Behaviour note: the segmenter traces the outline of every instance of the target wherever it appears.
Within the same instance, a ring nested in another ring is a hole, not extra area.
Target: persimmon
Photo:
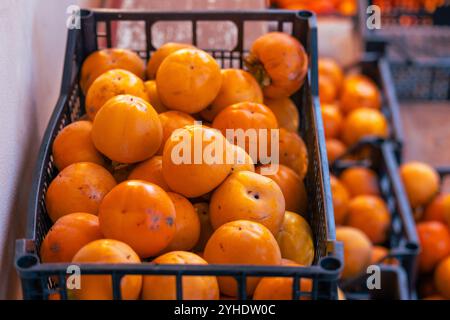
[[[97,77],[106,72],[113,69],[123,69],[131,72],[140,78],[144,80],[145,72],[145,65],[143,61],[135,52],[125,49],[113,48],[109,48],[93,52],[85,60],[82,65],[80,79],[80,85],[84,94],[86,94],[91,84],[95,81]]]
[[[209,204],[206,202],[200,202],[193,205],[193,206],[197,214],[198,218],[200,222],[200,234],[199,239],[197,243],[194,248],[194,251],[198,252],[203,251],[206,244],[209,239],[214,231],[210,221],[209,214]]]
[[[361,74],[347,76],[344,81],[341,93],[340,104],[342,111],[346,114],[360,108],[381,109],[381,94],[375,83],[369,78]]]
[[[149,80],[143,83],[148,97],[148,100],[153,107],[157,113],[160,113],[168,111],[167,107],[161,102],[157,89],[155,80]]]
[[[187,125],[194,125],[195,119],[191,116],[183,112],[175,111],[169,111],[158,114],[160,119],[163,131],[163,137],[161,145],[158,151],[158,155],[162,155],[166,141],[170,138],[171,134],[177,129],[182,128]]]
[[[132,170],[128,176],[128,180],[143,180],[157,185],[166,191],[171,191],[167,183],[164,178],[162,171],[162,156],[155,156],[145,161],[140,163],[135,167]]]
[[[301,87],[305,79],[308,68],[308,58],[303,46],[297,39],[285,33],[279,32],[269,32],[255,40],[251,47],[249,55],[245,61],[248,68],[263,88],[264,97],[273,98],[289,97]]]
[[[182,294],[183,300],[219,300],[219,288],[216,276],[182,276]],[[143,280],[142,295],[142,299],[147,300],[176,300],[176,281],[175,276],[168,276],[152,275],[150,276],[144,276]],[[204,265],[208,264],[204,259],[194,253],[183,251],[173,251],[162,255],[153,260],[152,263],[159,265],[174,264],[181,264]]]
[[[94,215],[86,213],[71,213],[58,219],[45,236],[40,249],[40,256],[43,263],[62,262],[71,262],[74,256],[82,247],[90,242],[103,238],[99,225],[98,217]]]
[[[348,145],[354,144],[363,138],[372,137],[387,138],[389,133],[387,121],[384,115],[377,110],[368,108],[360,108],[351,112],[344,120],[342,131],[342,140]]]
[[[230,148],[232,151],[234,156],[234,160],[232,168],[232,172],[247,171],[255,172],[255,165],[253,160],[247,152],[242,148],[236,145],[230,144]]]
[[[410,204],[414,208],[428,204],[439,191],[439,183],[440,181],[439,176],[435,169],[427,164],[415,161],[405,163],[400,166],[400,176],[403,182]]]
[[[318,59],[318,69],[319,77],[325,77],[329,78],[332,82],[334,87],[335,87],[337,92],[339,92],[344,80],[344,76],[342,68],[338,65],[336,61],[330,58],[322,57]]]
[[[400,265],[399,259],[392,257],[387,258],[389,254],[389,250],[386,247],[378,245],[374,245],[372,251],[371,259],[371,263],[369,264],[376,264],[381,263],[391,265]]]
[[[427,206],[424,212],[423,219],[425,221],[438,221],[443,223],[447,223],[450,227],[450,193],[441,193],[434,198]]]
[[[156,83],[159,96],[162,102],[167,108],[192,114],[200,111],[206,108],[216,97],[221,87],[222,79],[220,71],[220,67],[213,57],[201,50],[197,49],[181,49],[171,54],[164,59],[159,68],[156,77]]]
[[[371,169],[359,166],[348,168],[342,172],[340,176],[340,180],[345,186],[349,192],[352,197],[360,195],[370,195],[379,196],[380,193],[377,174]]]
[[[130,246],[120,241],[108,239],[101,239],[90,242],[77,252],[72,260],[73,264],[88,263],[116,264],[137,263],[141,262],[139,257]],[[82,300],[113,300],[113,292],[112,277],[109,275],[82,275],[79,289],[69,290],[68,294],[71,299]],[[121,296],[123,300],[138,300],[142,285],[142,275],[125,275],[120,281]]]
[[[63,128],[58,134],[55,139],[52,146],[52,153],[55,165],[60,171],[71,164],[79,162],[91,162],[103,166],[105,163],[104,159],[100,152],[96,149],[91,139],[92,125],[91,121],[76,121]]]
[[[190,125],[174,132],[166,143],[163,153],[163,175],[170,189],[187,197],[199,197],[211,191],[224,181],[230,172],[233,166],[233,161],[227,161],[227,151],[230,145],[219,131],[199,125]],[[202,156],[200,163],[195,163],[197,152]],[[197,148],[201,148],[201,150],[194,151]]]
[[[360,195],[355,197],[349,202],[347,218],[346,219],[346,225],[357,228],[365,233],[372,242],[372,243],[379,244],[385,241],[390,227],[391,217],[387,205],[381,197],[370,195]]]
[[[325,137],[328,139],[337,138],[340,134],[342,127],[344,119],[339,109],[336,105],[332,104],[322,104],[321,108],[321,112],[322,116],[324,129],[325,133]]]
[[[369,238],[360,230],[352,227],[344,226],[338,226],[336,229],[336,240],[343,242],[344,252],[344,265],[341,277],[343,279],[347,279],[355,277],[361,273],[366,271],[366,269],[370,263],[372,254],[372,245]]]
[[[338,158],[342,156],[346,151],[346,147],[344,143],[337,139],[326,139],[326,147],[327,153],[328,163],[331,164]]]
[[[112,98],[101,108],[94,119],[92,133],[92,139],[97,149],[112,160],[121,163],[133,163],[142,161],[151,157],[156,153],[160,146],[162,141],[162,127],[158,115],[151,105],[145,101],[137,97],[129,95],[120,95]]]
[[[434,282],[437,289],[442,296],[443,297],[450,300],[450,256],[447,256],[447,258],[443,259],[438,265],[435,271],[434,276]]]
[[[111,190],[101,203],[99,210],[99,220],[101,230],[105,237],[122,241],[126,243],[135,250],[138,255],[143,258],[153,256],[168,246],[174,237],[176,232],[176,212],[173,202],[167,193],[161,188],[154,184],[138,180],[130,180],[121,183]]]
[[[308,168],[308,151],[304,142],[302,138],[298,134],[294,132],[290,132],[283,128],[279,128],[279,163],[287,166],[292,169],[299,175],[300,179],[304,179],[306,175]]]
[[[271,179],[249,171],[240,171],[232,174],[213,192],[210,203],[210,217],[213,228],[217,229],[222,225],[228,222],[238,220],[251,220],[262,224],[270,230],[275,236],[282,226],[285,209],[285,202],[282,191],[275,181]]]
[[[305,186],[303,182],[300,178],[292,169],[288,167],[283,165],[279,165],[276,173],[272,174],[265,174],[263,169],[268,167],[271,165],[264,165],[257,168],[256,172],[263,175],[268,177],[275,181],[280,188],[283,194],[285,201],[285,209],[288,211],[293,211],[305,216],[306,215],[308,200]]]
[[[450,233],[448,227],[440,222],[432,221],[428,221],[424,222],[419,222],[416,227],[421,249],[418,258],[420,272],[424,273],[432,271],[439,262],[450,254]]]
[[[259,85],[253,76],[246,71],[238,69],[221,69],[222,81],[222,85],[217,95],[210,105],[205,109],[201,113],[202,118],[208,121],[212,121],[219,112],[229,106],[241,102],[248,102],[263,103],[263,94]]]
[[[336,225],[343,225],[347,217],[348,212],[348,208],[350,200],[350,195],[347,189],[339,180],[339,179],[332,175],[330,175],[330,185],[331,189],[334,212],[335,221]]]
[[[52,221],[55,222],[61,217],[68,214],[76,212],[85,212],[97,215],[99,205],[104,197],[116,184],[116,182],[111,174],[104,168],[96,164],[87,162],[82,162],[70,165],[61,171],[50,184],[46,194],[45,201],[48,214]]]
[[[311,265],[314,259],[315,251],[312,231],[307,221],[303,217],[296,213],[288,211],[286,211],[281,229],[276,236],[277,241],[280,248],[282,257],[288,259],[305,266]]]
[[[211,264],[239,264],[262,265],[281,265],[281,254],[277,243],[272,233],[266,227],[259,223],[245,220],[236,220],[225,224],[219,227],[211,236],[206,245],[204,252],[204,257],[207,262]],[[237,283],[235,279],[231,277],[223,276],[218,278],[221,293],[233,297],[237,297]],[[246,289],[247,295],[252,295],[260,279],[257,277],[248,277],[246,283]]]
[[[333,82],[333,80],[326,76],[320,75],[319,76],[318,82],[319,90],[319,94],[320,102],[325,104],[329,104],[334,102],[336,100],[338,93],[336,88]]]
[[[195,48],[192,45],[184,43],[168,42],[163,45],[156,50],[151,56],[147,64],[146,70],[147,78],[151,80],[156,78],[156,75],[159,68],[164,59],[172,53],[182,49],[191,48]]]
[[[297,132],[299,129],[299,125],[300,119],[299,112],[296,106],[292,100],[287,97],[275,99],[265,98],[263,103],[272,110],[277,120],[278,124],[280,128],[284,128],[289,131]]]

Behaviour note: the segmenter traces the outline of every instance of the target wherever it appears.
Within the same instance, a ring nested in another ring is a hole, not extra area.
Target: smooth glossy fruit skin
[[[371,137],[387,138],[389,133],[387,121],[384,115],[377,110],[368,108],[358,108],[350,113],[345,119],[344,122],[341,136],[344,142],[349,146],[357,142],[362,138]]]
[[[181,194],[187,197],[199,197],[211,191],[223,182],[231,171],[233,165],[231,161],[227,163],[226,155],[229,144],[219,131],[199,125],[192,125],[176,131],[166,143],[163,153],[163,175],[171,190]],[[202,149],[200,155],[208,155],[216,151],[217,163],[208,163],[208,159],[200,159],[199,163],[195,163],[195,152],[194,147],[197,140],[201,142]],[[188,151],[191,147],[190,155],[184,155],[182,146],[185,142]],[[220,147],[224,151],[221,155],[217,149]],[[182,163],[176,163],[178,160]],[[180,157],[184,159],[176,159]]]
[[[156,77],[156,83],[160,99],[167,108],[191,114],[199,112],[207,107],[216,97],[220,89],[222,82],[222,77],[220,71],[220,67],[212,56],[202,50],[194,49],[181,49],[171,54],[164,59],[158,70]]]
[[[142,258],[154,256],[167,247],[174,237],[176,232],[176,213],[174,205],[168,194],[162,189],[154,184],[138,180],[130,180],[117,185],[103,200],[99,209],[99,220],[101,230],[105,237],[122,241],[128,244]]]
[[[193,205],[199,219],[200,223],[200,234],[199,239],[193,250],[196,252],[203,252],[207,242],[211,236],[213,234],[214,230],[211,224],[209,216],[209,203],[205,202],[200,202]]]
[[[308,68],[308,57],[301,43],[293,37],[285,33],[279,32],[269,32],[256,39],[251,47],[250,55],[246,62],[250,71],[262,86],[265,97],[274,98],[289,97],[301,87],[305,79]]]
[[[363,167],[352,167],[344,170],[339,177],[341,182],[345,185],[351,196],[354,197],[360,195],[370,195],[379,196],[380,193],[377,174],[371,169]]]
[[[87,115],[92,122],[98,112],[108,100],[115,96],[126,94],[138,97],[148,102],[148,96],[145,90],[144,82],[138,77],[132,73],[121,69],[113,69],[99,76],[92,84],[87,92],[85,106]]]
[[[322,57],[318,59],[318,69],[319,77],[326,77],[330,79],[335,87],[337,92],[339,92],[344,80],[344,76],[342,68],[338,65],[336,61],[330,58]]]
[[[104,197],[116,184],[116,182],[111,174],[104,168],[96,164],[87,162],[82,162],[70,165],[61,171],[50,184],[46,194],[45,202],[48,214],[52,221],[55,222],[61,217],[68,214],[76,212],[85,212],[97,215],[99,206]]]
[[[439,263],[435,271],[434,276],[434,282],[436,287],[439,292],[445,299],[450,300],[450,255]]]
[[[374,82],[369,78],[363,75],[359,74],[357,75],[351,75],[346,78],[344,82],[341,94],[340,103],[341,108],[344,113],[347,114],[357,109],[362,108],[369,108],[378,110],[381,109],[381,95],[379,90]]]
[[[323,122],[324,129],[325,133],[325,137],[328,139],[338,138],[340,134],[342,127],[344,119],[337,105],[331,104],[321,104],[321,111]]]
[[[346,147],[344,143],[341,141],[337,139],[326,139],[326,147],[327,153],[328,163],[331,164],[338,158],[342,156],[346,151]]]
[[[130,173],[127,180],[141,180],[152,183],[157,185],[166,191],[171,191],[165,180],[163,176],[162,169],[162,156],[154,156],[152,158],[140,163],[135,167],[133,169]]]
[[[156,81],[154,80],[149,80],[145,82],[144,83],[145,91],[146,91],[148,98],[148,100],[150,103],[154,108],[157,113],[160,113],[168,111],[167,107],[161,102],[156,86]]]
[[[236,145],[230,144],[230,150],[231,148],[234,155],[234,163],[232,167],[232,172],[247,171],[255,172],[255,165],[253,160],[247,152],[242,148]]]
[[[308,151],[304,142],[302,138],[296,133],[288,131],[280,127],[279,134],[279,160],[280,164],[286,165],[295,171],[299,176],[302,180],[305,177],[308,169]]]
[[[439,262],[450,254],[450,233],[448,227],[440,222],[432,221],[425,222],[419,222],[416,226],[420,244],[421,250],[418,257],[419,263],[419,272],[424,273],[432,271]]]
[[[261,224],[252,221],[242,220],[237,220],[225,224],[218,228],[212,235],[205,248],[204,255],[205,260],[211,264],[239,264],[262,265],[281,265],[281,254],[277,243],[271,232]],[[220,292],[228,296],[234,297],[238,297],[237,284],[235,278],[223,276],[225,277],[218,277]],[[248,277],[246,284],[247,295],[252,295],[260,279],[256,277]]]
[[[175,206],[176,216],[175,222],[176,228],[175,234],[172,240],[164,250],[164,252],[177,251],[175,250],[187,251],[192,249],[198,242],[200,235],[200,219],[192,204],[184,197],[176,193],[169,192],[167,193]]]
[[[333,82],[333,80],[326,76],[319,75],[318,83],[319,87],[319,94],[320,102],[323,104],[328,104],[333,103],[337,99],[338,93],[336,88]]]
[[[114,264],[129,263],[139,264],[141,261],[139,257],[130,246],[122,242],[109,239],[101,239],[89,243],[83,247],[77,252],[72,261],[73,264],[90,263]],[[113,300],[113,294],[112,279],[110,275],[81,275],[80,289],[73,289],[68,292],[69,298],[77,300]],[[142,275],[125,275],[121,280],[120,284],[121,290],[121,296],[123,300],[138,300],[142,285]]]
[[[410,204],[414,208],[428,204],[438,192],[440,180],[438,174],[434,168],[424,163],[414,161],[405,163],[400,166],[400,176],[403,182]]]
[[[59,218],[46,235],[40,249],[40,256],[43,263],[71,262],[75,254],[85,245],[95,240],[103,238],[99,225],[98,217],[94,215],[86,213],[72,213]]]
[[[219,288],[216,276],[184,276],[182,279],[183,300],[219,300]],[[176,300],[176,281],[175,276],[145,276],[143,279],[142,300]],[[173,264],[181,264],[204,265],[208,264],[204,259],[194,253],[183,251],[171,251],[156,258],[151,262],[158,265]]]
[[[298,213],[306,217],[307,211],[308,200],[305,186],[303,182],[297,174],[290,168],[286,166],[280,164],[276,173],[274,174],[264,174],[262,168],[267,168],[271,165],[264,165],[257,168],[256,172],[270,178],[277,183],[281,190],[283,194],[285,201],[285,207],[286,211],[293,211]]]
[[[260,223],[269,229],[275,235],[278,233],[282,225],[285,211],[285,201],[280,187],[271,179],[249,171],[241,171],[231,174],[213,193],[210,203],[210,217],[213,228],[216,229],[228,222],[239,220],[248,220]]]
[[[145,66],[143,61],[135,52],[125,49],[111,48],[96,51],[89,55],[83,63],[81,71],[80,84],[83,93],[86,94],[91,84],[95,81],[97,77],[106,72],[113,69],[123,69],[131,72],[143,80],[145,76]]]
[[[387,205],[381,197],[369,195],[361,195],[353,198],[350,202],[348,208],[348,212],[346,222],[347,225],[357,228],[365,233],[374,244],[381,244],[386,240],[389,230],[390,230],[391,218]]]
[[[274,99],[266,98],[264,100],[264,104],[271,109],[275,116],[277,120],[279,127],[285,129],[289,131],[296,132],[299,130],[299,125],[300,119],[299,112],[295,104],[290,98],[285,97],[283,98]]]
[[[148,62],[146,70],[147,78],[151,80],[156,78],[156,75],[159,68],[164,59],[169,55],[179,50],[189,48],[193,48],[195,47],[189,44],[172,42],[168,42],[163,45],[156,50],[152,55]]]
[[[238,69],[221,69],[222,81],[222,85],[216,97],[209,106],[200,113],[203,119],[211,122],[221,110],[229,106],[241,102],[248,102],[263,103],[263,94],[259,85],[253,76],[246,71]]]
[[[361,231],[355,228],[339,226],[336,229],[336,239],[343,242],[344,250],[344,264],[343,271],[341,275],[342,279],[347,279],[355,277],[366,271],[367,266],[370,264],[372,253],[372,245],[368,237]]]
[[[162,127],[158,115],[151,105],[139,98],[129,95],[120,95],[112,98],[105,104],[97,114],[94,120],[92,134],[92,139],[97,149],[112,160],[121,163],[136,163],[150,158],[156,153],[160,146],[162,141]]]
[[[314,248],[313,233],[307,221],[303,217],[296,213],[288,211],[286,211],[281,229],[276,236],[276,238],[280,248],[282,257],[294,261],[299,264],[305,266],[311,265],[314,259],[315,252]]]
[[[348,208],[350,200],[350,195],[347,189],[339,180],[339,179],[332,175],[330,175],[330,182],[334,212],[335,221],[336,225],[341,225],[345,223],[348,213]]]
[[[66,126],[59,132],[54,141],[52,147],[52,153],[55,165],[60,170],[74,163],[81,162],[90,162],[98,164],[102,166],[105,165],[105,161],[102,155],[95,147],[91,139],[92,125],[91,121],[76,121]]]
[[[191,116],[183,112],[175,111],[169,111],[158,114],[160,119],[163,131],[163,137],[162,142],[157,154],[162,156],[165,144],[172,134],[176,129],[180,129],[188,125],[194,125],[195,119]]]
[[[425,221],[436,221],[444,223],[450,226],[450,193],[441,193],[434,198],[427,206],[424,212],[423,219]]]
[[[256,287],[253,297],[253,300],[293,300],[293,277],[263,277]],[[306,278],[302,278],[299,282],[299,288],[301,292],[312,292],[312,283],[311,279]],[[301,267],[301,264],[293,263],[286,263],[282,265],[293,267]],[[298,298],[301,300],[310,300],[310,298],[305,296]]]

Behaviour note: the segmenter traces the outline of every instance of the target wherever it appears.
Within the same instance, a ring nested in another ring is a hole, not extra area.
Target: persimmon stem
[[[271,79],[269,75],[265,69],[263,64],[259,61],[257,57],[250,53],[250,54],[245,57],[244,60],[244,64],[252,75],[253,75],[262,88],[270,85],[271,83]]]

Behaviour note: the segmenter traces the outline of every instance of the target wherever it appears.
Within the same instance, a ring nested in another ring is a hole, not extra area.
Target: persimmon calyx
[[[244,64],[252,75],[253,75],[261,87],[265,87],[270,85],[271,83],[271,79],[260,60],[254,55],[250,53],[250,54],[245,57],[244,60]]]

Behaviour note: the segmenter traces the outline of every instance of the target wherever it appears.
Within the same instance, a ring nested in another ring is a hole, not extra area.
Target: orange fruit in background
[[[279,127],[285,129],[289,131],[297,132],[299,129],[299,125],[300,119],[299,112],[296,106],[292,100],[286,97],[276,99],[264,98],[264,104],[272,110],[277,120]]]
[[[312,231],[307,221],[303,217],[296,213],[288,211],[286,211],[281,229],[276,236],[277,241],[280,248],[282,257],[293,261],[304,266],[308,266],[312,264],[315,255],[313,235]]]
[[[52,147],[52,153],[55,165],[60,171],[71,164],[79,162],[92,162],[103,166],[105,163],[103,156],[98,152],[93,143],[91,138],[92,124],[90,121],[76,121],[66,126],[59,132],[54,141]]]
[[[145,89],[144,82],[138,77],[132,73],[121,69],[113,69],[101,75],[93,82],[88,91],[86,96],[85,107],[89,119],[93,121],[98,112],[110,98],[119,95],[127,94],[138,97],[148,102],[148,96]]]
[[[172,53],[182,49],[191,48],[195,48],[192,45],[184,43],[168,42],[163,45],[153,52],[147,64],[146,70],[147,78],[151,80],[156,78],[156,75],[159,68],[164,59]]]
[[[68,214],[76,212],[84,212],[96,215],[100,204],[105,195],[116,185],[114,178],[106,169],[96,164],[87,162],[83,162],[70,165],[61,171],[50,184],[46,194],[45,201],[48,214],[52,221],[55,222],[61,217]]]
[[[435,295],[434,295],[423,298],[423,300],[448,300],[442,296],[438,294],[437,294]]]
[[[270,32],[261,36],[253,42],[248,56],[245,61],[246,66],[255,77],[263,89],[264,96],[271,98],[275,98],[288,97],[300,89],[305,79],[308,68],[308,57],[301,43],[295,38],[285,33],[279,32]]]
[[[355,75],[351,75],[346,77],[344,81],[341,93],[340,102],[341,110],[346,114],[360,108],[381,109],[381,94],[375,83],[369,77],[359,74]]]
[[[368,236],[372,243],[379,244],[385,241],[390,228],[391,218],[387,205],[383,199],[377,196],[367,195],[359,195],[350,200],[348,210],[346,221],[347,225],[358,229],[364,232]]]
[[[377,174],[371,169],[357,166],[345,169],[340,175],[340,180],[345,186],[349,192],[351,197],[354,197],[360,195],[372,195],[376,196],[380,195],[380,193]]]
[[[99,226],[98,217],[94,215],[86,213],[71,213],[58,219],[45,236],[40,249],[40,255],[42,263],[63,262],[71,262],[75,254],[85,245],[95,240],[103,238]]]
[[[302,138],[296,133],[288,131],[280,127],[279,132],[279,163],[287,166],[294,170],[299,176],[302,180],[305,177],[308,169],[308,151],[304,142]]]
[[[337,139],[326,139],[326,147],[327,153],[328,163],[331,164],[337,159],[343,155],[346,151],[346,147],[344,143]]]
[[[380,263],[380,261],[384,263],[385,261],[384,257],[388,256],[389,252],[389,250],[385,247],[378,245],[374,245],[376,246],[373,246],[370,264],[375,264]]]
[[[161,102],[157,89],[155,80],[151,80],[144,82],[145,91],[146,91],[148,98],[148,100],[153,107],[157,113],[160,113],[168,111],[167,107]]]
[[[418,257],[419,265],[419,272],[424,273],[432,271],[439,262],[450,254],[450,233],[448,227],[440,222],[432,221],[428,221],[426,222],[419,222],[416,226],[421,249]]]
[[[132,170],[129,175],[127,180],[143,180],[157,185],[166,191],[170,191],[169,187],[163,176],[162,169],[162,156],[155,156],[145,161],[140,163],[135,167]]]
[[[122,183],[113,188],[103,200],[99,209],[99,220],[101,230],[105,237],[122,241],[131,246],[141,258],[154,256],[167,247],[174,237],[176,232],[176,212],[173,202],[167,193],[157,185],[138,180],[130,180]]]
[[[369,238],[360,230],[352,227],[344,226],[338,226],[336,229],[336,240],[343,242],[344,252],[344,265],[342,275],[341,274],[342,279],[347,279],[355,277],[362,273],[365,272],[370,263],[372,254],[372,245]]]
[[[437,267],[434,274],[434,282],[436,287],[439,292],[445,299],[449,299],[450,301],[450,254],[449,256],[440,262]]]
[[[389,133],[387,121],[384,115],[380,112],[378,110],[366,108],[360,108],[351,112],[344,120],[342,131],[342,140],[348,145],[354,144],[363,138],[372,137],[387,138]]]
[[[338,137],[342,128],[343,123],[344,119],[339,109],[336,105],[332,104],[321,104],[321,111],[324,129],[325,134],[325,138],[329,139]]]
[[[93,52],[84,61],[81,69],[80,84],[83,93],[86,94],[91,84],[95,81],[97,77],[106,72],[113,69],[123,69],[131,72],[143,80],[145,76],[145,65],[143,61],[135,52],[125,49],[113,48],[109,48]]]
[[[427,206],[424,212],[423,219],[425,221],[438,221],[446,224],[450,226],[450,193],[441,193],[434,198]]]
[[[438,174],[434,168],[424,163],[413,161],[405,163],[400,166],[400,176],[403,182],[410,204],[414,208],[428,204],[439,191],[439,187],[440,179]]]
[[[163,136],[161,145],[158,151],[158,155],[162,155],[166,141],[170,138],[171,134],[177,129],[182,128],[187,125],[193,125],[195,121],[193,117],[185,113],[177,111],[169,111],[158,114],[160,119],[163,131]]]
[[[219,300],[219,288],[216,276],[182,276],[182,296],[183,300]],[[144,276],[143,280],[142,295],[143,300],[176,300],[176,276],[160,276],[152,275],[150,276]],[[194,253],[183,251],[173,251],[162,255],[153,260],[152,263],[159,265],[171,264],[204,265],[208,264],[204,259]]]
[[[112,160],[121,163],[133,163],[142,161],[147,159],[154,155],[160,147],[162,140],[162,127],[158,115],[151,105],[145,101],[137,97],[129,95],[120,95],[112,98],[105,104],[97,114],[94,120],[92,132],[92,139],[97,149]]]
[[[306,215],[307,211],[307,205],[308,203],[306,190],[305,186],[303,182],[300,178],[293,170],[288,167],[283,165],[279,165],[277,170],[275,174],[270,174],[264,173],[264,169],[268,169],[271,165],[264,165],[257,168],[256,172],[270,178],[277,183],[281,190],[283,194],[285,201],[285,209],[288,211],[293,211],[298,213],[302,215]]]
[[[350,195],[346,187],[334,176],[330,174],[330,185],[331,189],[333,206],[334,210],[334,216],[336,225],[344,224],[348,214],[348,208],[350,200]]]
[[[211,198],[209,211],[212,226],[215,230],[225,223],[237,220],[251,220],[262,224],[270,230],[275,236],[282,226],[285,209],[285,202],[282,191],[275,181],[271,179],[249,171],[241,171],[232,174],[214,191]]]
[[[258,284],[254,292],[253,300],[293,300],[293,283],[294,279],[291,277],[264,277]],[[299,281],[299,290],[303,293],[308,293],[312,292],[312,280],[308,278],[301,278]],[[292,267],[301,267],[301,264],[292,263],[284,264],[284,265]],[[310,297],[306,296],[302,296],[298,299],[303,300],[310,300]]]
[[[319,90],[319,94],[320,102],[323,104],[328,104],[332,103],[337,99],[338,93],[336,88],[333,82],[333,80],[326,76],[319,75],[318,84]]]
[[[197,243],[194,248],[194,251],[198,252],[203,251],[206,244],[210,237],[214,231],[210,221],[209,214],[209,204],[206,202],[201,202],[199,203],[195,203],[193,206],[196,213],[200,222],[200,234],[199,239]]]
[[[211,264],[226,264],[277,265],[281,265],[281,254],[277,243],[272,233],[266,227],[259,223],[245,220],[237,220],[225,224],[219,227],[212,235],[206,245],[203,258]],[[223,276],[218,278],[221,293],[233,297],[237,297],[237,283],[235,279],[231,277]],[[252,295],[260,279],[257,277],[248,277],[246,283],[246,290],[248,296]]]
[[[219,112],[231,105],[241,102],[248,102],[263,103],[263,94],[259,85],[253,76],[246,71],[238,69],[221,69],[222,81],[222,85],[217,95],[210,105],[205,109],[201,113],[202,118],[211,122]]]
[[[197,244],[200,236],[200,219],[192,204],[184,197],[178,194],[171,192],[167,192],[174,205],[176,214],[175,224],[176,228],[175,234],[172,240],[164,250],[164,252],[179,250],[185,251],[190,250]]]
[[[233,160],[228,164],[226,155],[230,145],[219,131],[199,125],[193,125],[191,126],[186,126],[182,129],[175,131],[165,145],[163,153],[163,175],[171,190],[181,194],[187,197],[199,197],[211,191],[221,184],[229,174],[233,166]],[[196,146],[201,140],[201,151],[200,155],[211,155],[216,161],[212,163],[206,158],[198,159],[200,163],[196,163],[195,155],[199,150],[195,151]],[[189,150],[183,151],[184,144]],[[219,150],[223,150],[222,154]]]
[[[344,79],[344,74],[342,69],[336,61],[330,58],[322,57],[318,59],[318,65],[319,81],[321,77],[325,77],[331,80],[336,91],[339,92],[343,83]]]
[[[141,262],[139,256],[135,253],[131,247],[124,243],[119,241],[108,239],[101,239],[89,243],[83,247],[77,252],[72,261],[74,264],[89,263],[116,264],[129,263],[133,263],[137,264]],[[71,299],[82,300],[113,300],[112,276],[108,275],[82,275],[79,289],[69,290],[68,294]],[[142,285],[142,275],[126,275],[120,280],[121,298],[124,300],[138,300]]]
[[[232,172],[247,171],[255,172],[255,165],[253,160],[247,152],[242,148],[236,145],[231,144],[229,145],[234,155],[234,162],[232,168]]]
[[[220,71],[220,67],[213,57],[201,50],[195,49],[181,49],[171,54],[164,59],[157,72],[156,81],[159,96],[162,102],[167,108],[192,114],[200,111],[206,108],[216,97],[221,87],[222,79]]]
[[[225,108],[215,117],[212,124],[213,128],[220,130],[225,137],[227,129],[241,129],[245,131],[252,130],[254,134],[248,136],[254,138],[252,139],[245,137],[245,141],[241,141],[235,134],[233,137],[226,137],[229,139],[235,144],[245,149],[255,162],[259,159],[264,158],[270,154],[271,133],[270,130],[278,128],[276,117],[269,108],[262,104],[250,102],[241,102]],[[266,141],[267,141],[265,155],[261,147],[263,143],[259,135],[263,133],[266,129]]]

